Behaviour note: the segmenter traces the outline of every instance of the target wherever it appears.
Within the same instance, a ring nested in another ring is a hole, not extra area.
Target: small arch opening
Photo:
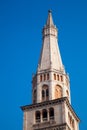
[[[47,80],[49,80],[49,72],[47,75]]]
[[[42,101],[45,101],[49,99],[49,86],[47,85],[43,85],[42,88]]]
[[[54,74],[54,80],[56,80],[56,74]]]
[[[49,110],[49,114],[50,120],[54,120],[54,108],[50,108]]]
[[[47,121],[47,110],[45,109],[43,109],[42,114],[43,121]]]
[[[36,118],[35,116],[36,120],[36,123],[40,122],[41,118],[40,120],[40,111],[36,111]]]
[[[40,75],[40,82],[42,82],[42,75]]]
[[[59,82],[59,75],[57,75],[57,79]]]
[[[55,88],[55,96],[56,100],[57,98],[61,98],[62,96],[62,87],[58,85],[56,85]]]
[[[63,83],[63,76],[61,74],[60,78]]]

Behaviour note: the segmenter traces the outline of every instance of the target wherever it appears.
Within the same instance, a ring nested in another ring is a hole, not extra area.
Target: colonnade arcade
[[[54,108],[48,108],[50,109],[45,109],[39,110],[35,112],[35,121],[36,123],[43,122],[47,121],[54,120]]]

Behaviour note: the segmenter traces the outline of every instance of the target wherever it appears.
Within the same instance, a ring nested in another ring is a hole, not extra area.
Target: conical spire
[[[36,86],[34,87],[33,88],[34,91],[35,89],[36,95],[33,96],[34,102],[36,101],[37,103],[49,100],[52,100],[63,97],[68,97],[68,98],[70,102],[70,96],[69,83],[69,79],[67,75],[66,74],[65,69],[63,65],[61,56],[58,44],[58,40],[57,31],[58,31],[56,27],[53,22],[51,11],[49,11],[48,14],[48,16],[46,24],[43,29],[42,34],[43,34],[42,47],[40,57],[36,74],[33,79],[33,86]],[[44,96],[43,96],[42,92],[43,93],[44,91]],[[49,94],[46,93],[48,92]],[[36,97],[37,94],[37,99]],[[35,83],[36,81],[36,85]]]
[[[52,17],[52,11],[50,9],[48,12],[48,18],[46,24],[46,26],[53,26],[54,25]]]
[[[48,16],[46,24],[44,28],[43,29],[43,42],[42,49],[41,53],[40,58],[38,69],[41,70],[46,70],[52,68],[56,70],[62,70],[64,69],[63,66],[61,57],[59,47],[57,41],[57,29],[54,24],[53,21],[51,11],[49,11],[48,14]]]

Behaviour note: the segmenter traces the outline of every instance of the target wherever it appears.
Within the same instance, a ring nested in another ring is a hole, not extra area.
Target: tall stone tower
[[[79,130],[79,119],[75,112],[74,111],[71,105],[70,87],[69,76],[67,75],[63,65],[59,49],[58,44],[58,40],[57,35],[58,32],[56,27],[53,22],[51,11],[49,11],[48,14],[48,16],[46,24],[43,29],[42,34],[43,35],[42,48],[40,58],[38,65],[38,67],[36,73],[33,77],[32,82],[32,104],[30,105],[22,106],[21,109],[22,109],[24,113],[23,124],[23,130]]]

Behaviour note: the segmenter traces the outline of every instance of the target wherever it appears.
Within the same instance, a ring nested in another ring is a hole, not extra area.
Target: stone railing
[[[43,123],[43,127],[41,127],[41,124],[38,124],[37,128],[36,126],[33,126],[34,130],[71,130],[67,124],[65,123],[60,125],[56,125],[56,121],[54,125],[53,122],[51,125],[50,122],[45,122],[47,123]],[[48,126],[48,124],[49,124],[49,125]]]
[[[47,127],[51,127],[50,126],[55,124],[56,122],[52,120],[48,121],[47,121],[45,118],[43,122],[39,122],[33,125],[34,130],[35,129],[40,129],[45,127],[43,126]]]

